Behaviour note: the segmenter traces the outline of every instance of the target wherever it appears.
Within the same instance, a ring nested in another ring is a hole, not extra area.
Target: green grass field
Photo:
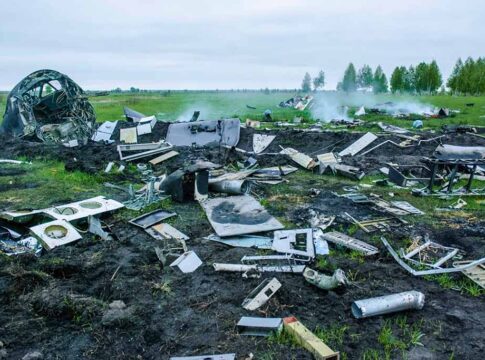
[[[277,107],[279,103],[295,95],[295,92],[283,91],[265,93],[257,91],[246,92],[230,91],[174,91],[170,92],[159,92],[131,94],[127,93],[89,98],[96,111],[98,121],[118,120],[123,119],[123,106],[127,106],[147,115],[156,115],[159,120],[170,121],[190,118],[194,110],[201,110],[201,119],[208,119],[238,117],[243,121],[248,118],[257,120],[261,120],[266,109],[271,109],[274,121],[292,121],[295,116],[302,116],[305,123],[311,123],[316,118],[314,110],[319,105],[316,101],[313,108],[302,111]],[[417,96],[384,94],[375,96],[367,94],[350,95],[327,92],[324,96],[338,97],[341,105],[349,105],[349,116],[359,107],[361,103],[366,105],[386,102],[390,101],[428,104],[435,107],[443,107],[460,111],[451,117],[444,119],[424,119],[425,129],[439,128],[444,124],[466,124],[478,126],[485,126],[485,96],[478,97],[441,95],[431,96]],[[403,127],[411,127],[412,120],[396,119],[388,115],[376,115],[371,114],[360,117],[364,120],[371,122],[381,121]],[[7,93],[0,93],[0,108],[5,109]],[[423,119],[423,116],[415,115],[414,119]],[[472,107],[465,106],[468,103],[474,103]],[[245,105],[249,105],[257,109],[250,109]]]

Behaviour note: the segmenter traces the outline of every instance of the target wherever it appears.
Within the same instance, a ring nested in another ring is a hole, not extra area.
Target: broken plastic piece
[[[255,310],[264,305],[277,291],[281,287],[281,283],[275,278],[270,279],[266,279],[254,289],[251,292],[246,298],[242,304],[245,309],[250,311]]]
[[[169,266],[173,267],[177,266],[183,273],[189,273],[194,272],[201,264],[202,266],[202,262],[200,259],[194,251],[187,251],[178,258],[173,262]]]
[[[283,321],[285,330],[295,338],[299,344],[300,344],[312,354],[318,360],[340,360],[339,353],[334,351],[327,346],[324,342],[315,335],[300,322],[294,317],[287,317],[283,319]]]
[[[413,309],[420,310],[424,307],[425,297],[423,293],[416,291],[409,291],[405,292],[378,297],[355,301],[352,304],[351,309],[355,318],[363,318],[380,315]]]
[[[313,285],[325,290],[331,290],[341,286],[344,286],[348,284],[348,281],[346,277],[344,272],[340,269],[335,270],[334,274],[331,276],[327,276],[307,267],[304,272],[303,275],[306,281]]]

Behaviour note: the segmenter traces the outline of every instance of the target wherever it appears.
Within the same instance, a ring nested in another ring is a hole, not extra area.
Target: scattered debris
[[[167,142],[175,146],[206,146],[212,144],[217,146],[221,145],[236,146],[239,141],[240,131],[240,123],[239,119],[228,119],[226,120],[217,120],[177,123],[171,123],[168,128],[166,139]]]
[[[283,148],[280,152],[280,154],[288,155],[292,160],[304,168],[308,169],[312,169],[313,168],[317,165],[316,163],[312,158],[305,154],[301,153],[296,150],[292,148]]]
[[[262,249],[272,249],[272,239],[268,237],[252,235],[242,235],[222,238],[214,234],[205,237],[205,239],[225,244],[226,245],[236,247],[242,247]]]
[[[168,360],[235,360],[236,353],[231,353],[233,354],[210,355],[195,356],[181,357],[170,357],[170,359]]]
[[[472,267],[469,267],[461,272],[465,275],[481,287],[485,289],[485,267],[483,263]],[[470,264],[473,261],[456,261],[451,264],[455,267],[459,267],[461,268]]]

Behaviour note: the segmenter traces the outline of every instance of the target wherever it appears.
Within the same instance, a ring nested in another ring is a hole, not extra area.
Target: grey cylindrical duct
[[[424,305],[425,297],[423,293],[416,291],[409,291],[401,293],[355,301],[352,304],[351,309],[355,318],[362,318],[385,314],[401,311],[412,309],[416,309],[418,310],[422,309]]]
[[[226,180],[224,181],[215,182],[209,184],[211,190],[217,192],[232,194],[240,195],[241,194],[249,194],[251,186],[250,182],[243,180]]]

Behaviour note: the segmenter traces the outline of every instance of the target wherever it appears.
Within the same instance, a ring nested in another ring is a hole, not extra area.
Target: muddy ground
[[[162,266],[153,249],[160,243],[116,214],[103,217],[117,239],[105,242],[85,233],[82,241],[53,250],[40,256],[0,257],[0,356],[10,359],[20,359],[29,352],[40,351],[46,359],[167,359],[172,356],[237,353],[237,359],[245,359],[252,353],[255,359],[312,359],[309,353],[282,340],[239,336],[235,326],[241,316],[296,317],[311,330],[336,328],[345,329],[342,338],[330,337],[327,343],[347,359],[384,359],[384,351],[378,340],[383,328],[391,325],[396,338],[406,338],[405,331],[419,323],[420,343],[390,352],[392,359],[481,359],[485,350],[483,339],[485,312],[483,299],[442,287],[435,281],[414,277],[401,269],[387,253],[376,235],[357,230],[354,236],[378,247],[381,252],[370,258],[353,257],[344,249],[338,249],[314,266],[329,274],[335,268],[342,268],[352,280],[352,285],[337,291],[323,291],[307,283],[298,274],[264,274],[262,278],[276,276],[284,286],[260,311],[248,312],[240,305],[247,295],[263,279],[243,279],[239,273],[215,272],[210,264],[217,262],[238,263],[242,255],[262,253],[253,249],[232,248],[202,239],[213,232],[197,203],[172,204],[170,209],[179,213],[174,225],[189,236],[188,245],[205,263],[192,274],[184,274]],[[68,169],[95,173],[105,168],[107,163],[118,159],[115,145],[92,144],[72,149],[21,140],[2,138],[0,144],[1,158],[38,157],[62,160]],[[485,220],[479,218],[474,220],[456,219],[445,225],[418,224],[397,227],[385,235],[397,247],[415,234],[431,233],[439,243],[457,247],[473,257],[479,257],[485,250]],[[272,215],[303,227],[308,226],[305,215],[308,207],[329,215],[339,215],[345,210],[359,217],[374,214],[368,207],[333,195],[332,191],[341,191],[341,185],[322,186],[319,196],[302,195],[304,200],[287,212],[270,205]],[[427,299],[423,310],[357,320],[351,315],[350,304],[355,300],[413,289],[423,292]],[[344,148],[362,134],[325,132],[321,133],[290,130],[271,130],[278,137],[266,152],[278,152],[281,146],[289,146],[311,155]],[[422,156],[430,156],[439,142],[433,141],[414,148],[401,149],[387,145],[366,156],[347,160],[349,164],[359,165],[368,173],[374,172],[386,162],[417,164]],[[155,169],[162,174],[189,163],[191,159],[203,158],[223,165],[246,158],[241,152],[217,147],[203,149],[179,148],[180,155]],[[463,135],[447,135],[441,142],[459,145],[485,145],[485,139]],[[263,155],[257,158],[262,166],[290,163],[285,156]],[[253,129],[242,129],[238,149],[251,150]],[[156,140],[165,135],[167,125],[159,123],[154,134],[142,141]],[[315,185],[311,178],[305,177],[297,186],[302,194]],[[349,230],[349,225],[339,217],[333,227],[338,230]],[[268,185],[260,190],[263,197],[272,195]],[[111,304],[118,299],[125,303],[125,307]],[[14,204],[2,203],[2,208],[15,208]],[[385,135],[398,143],[403,139]],[[127,181],[130,176],[124,175],[119,178]],[[377,351],[375,357],[370,356],[372,349]]]

